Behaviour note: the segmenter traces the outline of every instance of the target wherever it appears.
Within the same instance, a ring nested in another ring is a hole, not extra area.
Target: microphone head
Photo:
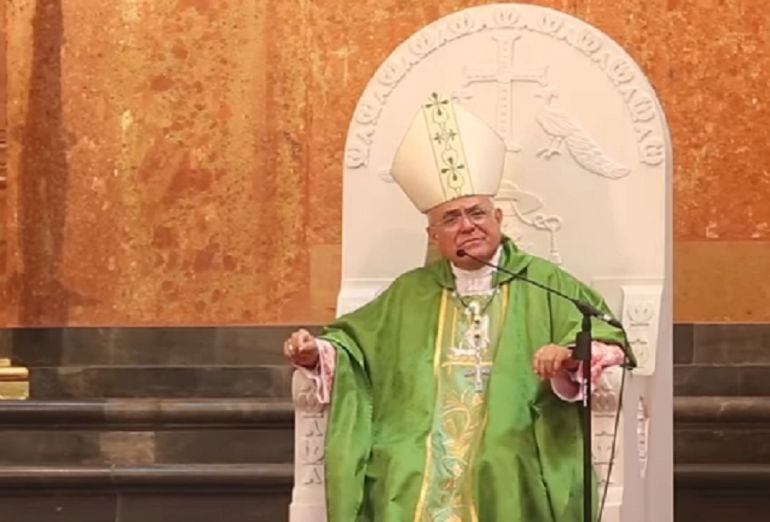
[[[461,249],[459,249],[458,251],[457,249],[456,255],[459,257],[465,257],[466,255],[466,254],[465,250]]]

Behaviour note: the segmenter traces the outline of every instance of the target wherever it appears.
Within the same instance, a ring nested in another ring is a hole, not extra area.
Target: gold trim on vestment
[[[448,292],[445,288],[442,293],[436,338],[434,349],[434,375],[436,388],[439,382],[438,375],[444,325]],[[414,517],[414,522],[418,522],[424,506],[428,485],[428,478],[432,455],[431,435],[432,427],[431,423],[431,428],[426,437],[426,453],[423,478],[421,489],[417,506]]]

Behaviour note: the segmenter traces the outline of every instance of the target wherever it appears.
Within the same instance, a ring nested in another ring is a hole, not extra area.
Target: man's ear
[[[499,208],[495,208],[494,211],[494,217],[498,224],[502,224],[503,218],[503,211]]]
[[[438,233],[429,225],[425,229],[428,236],[429,242],[432,245],[437,245],[437,241]]]

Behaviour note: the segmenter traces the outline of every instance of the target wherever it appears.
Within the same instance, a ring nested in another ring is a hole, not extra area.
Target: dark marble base
[[[761,491],[753,490],[747,491],[725,490],[716,489],[686,490],[677,489],[675,497],[675,508],[674,521],[679,522],[712,522],[743,521],[759,521],[766,520],[770,511],[770,497],[766,490]]]
[[[10,357],[18,364],[29,367],[90,366],[173,366],[280,365],[284,363],[280,345],[298,326],[283,326],[223,327],[123,327],[101,328],[78,327],[60,328],[24,328],[4,330],[4,338],[0,338],[0,357]],[[319,327],[307,327],[312,333],[318,333]]]
[[[0,434],[0,510],[0,521],[90,521],[129,522],[286,520],[291,482],[291,415],[285,405],[290,393],[291,368],[282,360],[281,343],[295,326],[226,328],[207,327],[19,329],[0,332],[0,356],[31,368],[32,398],[44,399],[14,412],[0,404],[0,420],[7,430]],[[770,325],[677,324],[674,328],[676,499],[676,522],[704,522],[745,519],[764,520],[770,512],[770,407],[764,406],[770,393]],[[176,399],[226,397],[221,409],[199,400],[184,404]],[[148,398],[142,403],[83,401],[106,398]],[[283,399],[283,406],[249,406],[245,401],[267,404],[267,398]],[[59,399],[70,399],[63,408],[56,405]],[[22,467],[45,462],[47,468]]]
[[[292,468],[290,464],[214,465],[194,465],[169,466],[23,467],[0,466],[0,519],[4,522],[159,522],[220,521],[224,522],[287,521],[291,494]]]
[[[18,522],[26,521],[45,522],[118,522],[117,512],[118,496],[114,494],[94,493],[84,492],[80,494],[73,495],[53,493],[47,494],[32,493],[28,494],[22,493],[10,494],[0,491],[0,520]]]
[[[674,485],[677,491],[704,491],[713,490],[741,492],[765,492],[770,491],[770,465],[762,464],[676,464],[675,469]],[[770,502],[770,495],[767,501]]]
[[[0,466],[0,492],[48,492],[70,490],[90,491],[101,490],[109,491],[176,492],[233,492],[246,491],[277,492],[284,491],[292,485],[293,464],[289,463],[273,464],[266,463],[252,464],[195,464],[153,465],[104,465],[94,466],[72,465],[50,465]]]
[[[674,395],[679,396],[770,396],[770,365],[710,365],[692,364],[675,366],[674,373]]]
[[[751,521],[767,520],[770,509],[770,465],[707,464],[676,466],[675,481],[675,522],[700,522]]]
[[[5,330],[0,340],[0,357],[10,357],[14,363],[30,368],[30,396],[34,399],[148,397],[289,397],[291,370],[282,353],[282,342],[297,326],[257,326],[253,327],[225,327],[59,328],[25,328]],[[317,326],[310,331],[319,332]]]
[[[674,360],[675,364],[719,365],[770,365],[770,324],[677,324],[674,328],[674,341],[675,349]]]
[[[674,395],[679,396],[770,396],[770,324],[695,324],[693,325],[674,325]]]
[[[185,398],[194,397],[209,398],[218,397],[289,398],[291,394],[291,377],[293,370],[288,364],[272,366],[173,367],[165,366],[124,367],[73,366],[52,368],[35,367],[30,370],[30,397],[34,399],[85,398]]]
[[[189,494],[137,493],[92,494],[85,492],[74,494],[51,493],[45,494],[17,494],[11,495],[0,493],[0,520],[11,522],[235,522],[288,522],[289,491],[278,493],[193,493]]]
[[[674,455],[676,463],[693,464],[770,464],[770,428],[764,428],[760,429],[750,426],[729,429],[719,428],[676,428]]]
[[[50,465],[69,464],[93,465],[98,464],[165,464],[194,462],[199,463],[277,463],[293,461],[293,430],[255,429],[200,429],[163,431],[4,430],[0,431],[0,465],[43,463]]]
[[[674,399],[675,432],[674,437],[674,451],[675,461],[679,464],[770,464],[770,402],[764,397],[696,396],[681,396]]]
[[[124,399],[55,400],[0,400],[0,421],[5,429],[38,429],[55,426],[59,428],[76,429],[81,428],[123,430],[194,428],[250,428],[261,427],[277,429],[292,429],[294,420],[294,406],[290,399],[255,399],[247,398],[201,399],[128,398]]]
[[[122,522],[210,522],[214,520],[222,522],[277,522],[288,521],[288,508],[290,501],[290,493],[284,491],[280,493],[243,495],[198,495],[194,496],[146,494],[142,495],[122,495],[117,521]]]
[[[26,328],[5,330],[0,342],[0,356],[10,356],[15,363],[31,368],[32,398],[161,397],[288,397],[290,371],[281,354],[281,343],[296,326],[256,326],[250,327]],[[770,395],[770,325],[720,324],[676,324],[674,330],[675,394],[680,395]],[[311,331],[318,333],[319,327],[310,327]]]
[[[239,399],[214,400],[132,399],[57,401],[0,401],[0,421],[4,428],[0,433],[0,465],[15,465],[26,464],[71,465],[197,463],[284,463],[293,461],[293,406],[290,401]]]

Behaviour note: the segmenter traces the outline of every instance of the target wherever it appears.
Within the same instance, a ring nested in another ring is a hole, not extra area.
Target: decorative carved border
[[[644,77],[639,77],[632,58],[617,44],[597,29],[564,13],[545,8],[533,9],[512,5],[499,4],[494,6],[480,6],[467,9],[441,19],[423,28],[408,39],[383,63],[367,86],[356,108],[346,143],[344,166],[348,169],[357,169],[368,166],[370,149],[381,115],[390,95],[409,71],[438,49],[456,40],[488,30],[510,34],[504,37],[514,42],[527,34],[537,34],[563,42],[588,59],[602,72],[618,94],[632,119],[640,163],[649,166],[658,166],[664,162],[666,153],[665,141],[662,131],[665,125],[652,88]],[[531,74],[533,81],[544,82],[545,71],[536,71]]]
[[[628,341],[637,359],[638,368],[634,371],[638,375],[652,375],[655,371],[658,333],[659,335],[660,310],[662,302],[662,285],[622,285],[623,299],[623,309],[622,320],[627,332]]]

